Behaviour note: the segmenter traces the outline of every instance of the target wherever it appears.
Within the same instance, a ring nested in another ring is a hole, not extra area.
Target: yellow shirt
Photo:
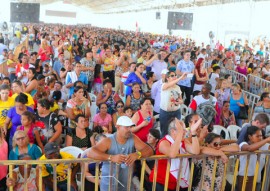
[[[54,103],[53,107],[50,107],[50,111],[53,112],[60,109],[60,108],[57,102],[54,102]]]
[[[57,182],[60,182],[67,181],[68,175],[67,168],[68,170],[68,164],[62,163],[60,163],[56,166]],[[53,166],[50,164],[44,164],[46,165],[42,165],[41,168],[42,177],[46,177],[50,175],[53,175]],[[64,152],[60,152],[61,158],[62,159],[75,159],[74,156],[68,153]],[[41,156],[39,160],[47,160],[47,159],[44,154],[43,156]],[[74,163],[72,165],[71,163],[71,168],[72,168],[78,164]]]
[[[137,63],[143,63],[144,60],[143,57],[140,57],[137,61]]]
[[[25,105],[30,107],[35,105],[35,103],[31,95],[27,93],[23,93],[28,97],[28,103]],[[18,95],[17,93],[16,93],[12,95],[12,98],[15,100]]]
[[[110,71],[114,70],[115,61],[118,59],[113,55],[109,58],[107,56],[104,61],[104,71]]]
[[[15,31],[15,33],[18,39],[19,38],[20,40],[21,36],[21,32],[19,31]]]
[[[14,107],[15,103],[13,98],[12,97],[8,97],[8,100],[6,102],[0,101],[0,127],[3,127],[7,116],[8,110],[12,107]]]

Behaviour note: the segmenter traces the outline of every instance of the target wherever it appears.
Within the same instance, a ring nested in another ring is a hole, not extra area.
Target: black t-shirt
[[[52,136],[53,136],[55,132],[55,128],[54,128],[58,122],[59,121],[58,117],[55,113],[51,112],[50,114],[44,117],[40,117],[37,112],[36,115],[36,120],[39,121],[43,122],[45,127],[44,129],[41,129],[42,134],[44,137],[44,141],[42,141],[46,143]]]

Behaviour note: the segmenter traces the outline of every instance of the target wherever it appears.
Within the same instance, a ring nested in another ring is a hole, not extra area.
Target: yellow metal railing
[[[85,177],[85,163],[96,162],[95,175],[95,191],[98,191],[98,184],[100,175],[99,164],[102,161],[96,161],[89,159],[81,158],[83,159],[77,159],[37,160],[20,160],[16,161],[12,160],[6,160],[0,161],[0,165],[9,166],[9,177],[13,178],[12,177],[12,172],[15,165],[24,165],[24,171],[27,172],[27,165],[37,165],[37,169],[38,167],[40,176],[39,175],[38,185],[39,191],[43,191],[43,185],[41,173],[41,165],[46,164],[51,164],[53,167],[54,176],[53,174],[53,187],[54,191],[57,191],[56,170],[56,164],[63,163],[68,164],[67,174],[68,178],[67,185],[67,190],[70,191],[71,179],[71,175],[72,171],[71,164],[74,163],[81,164],[81,174],[80,191],[84,191]],[[247,156],[245,168],[245,174],[242,186],[242,191],[246,191],[247,173],[250,159],[250,155],[257,155],[256,166],[254,170],[254,178],[253,182],[252,191],[256,191],[256,182],[259,172],[260,159],[263,154],[266,159],[263,178],[262,176],[261,189],[263,191],[267,191],[269,187],[269,178],[267,178],[267,173],[268,175],[270,170],[269,165],[269,161],[270,151],[257,151],[255,152],[248,152],[226,153],[227,156],[234,160],[233,172],[228,172],[228,166],[233,164],[227,163],[225,164],[222,170],[224,173],[222,179],[221,191],[225,189],[226,182],[227,180],[226,176],[228,173],[232,173],[232,186],[231,191],[233,191],[236,189],[236,185],[241,186],[237,183],[237,179],[239,164],[239,156]],[[168,159],[165,180],[164,191],[168,190],[168,186],[170,166],[170,159],[164,155],[157,155],[150,157],[141,159],[140,189],[142,191],[144,190],[144,180],[146,165],[146,160],[155,160],[154,173],[152,191],[155,191],[156,187],[157,179],[158,160],[164,159]],[[180,162],[180,166],[178,174],[178,179],[177,183],[176,190],[179,190],[180,186],[181,172],[181,166],[183,158],[189,158],[191,161],[189,169],[190,169],[190,175],[188,191],[192,189],[193,174],[194,168],[194,159],[203,159],[202,170],[201,177],[202,180],[200,181],[199,190],[202,190],[203,175],[206,163],[206,159],[207,155],[192,155],[186,154],[184,155],[179,155],[175,158],[179,158]],[[217,168],[217,164],[220,159],[218,157],[214,158],[213,172],[211,180],[211,190],[215,190],[214,183],[215,183]],[[118,184],[114,185],[117,187],[112,187],[113,168],[111,162],[110,167],[109,191],[116,191]],[[131,189],[133,170],[132,166],[128,168],[128,177],[127,191]],[[117,165],[115,174],[116,174],[114,178],[118,179],[118,174],[120,166],[121,165]],[[27,191],[26,181],[25,180],[24,190]],[[25,175],[24,179],[27,180],[26,173],[24,173]],[[10,187],[9,190],[13,191],[13,187]]]

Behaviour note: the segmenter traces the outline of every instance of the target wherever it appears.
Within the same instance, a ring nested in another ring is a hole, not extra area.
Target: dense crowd
[[[215,157],[219,157],[214,185],[214,190],[221,190],[224,165],[228,160],[225,152],[268,150],[270,140],[264,132],[269,123],[270,105],[270,92],[264,92],[252,82],[248,82],[250,92],[262,96],[254,109],[252,120],[248,122],[248,110],[251,109],[246,94],[242,91],[244,81],[239,80],[235,84],[235,76],[221,73],[221,69],[232,70],[244,75],[250,74],[268,80],[270,75],[269,53],[267,45],[259,44],[259,49],[249,46],[248,42],[232,42],[228,48],[218,43],[213,47],[203,44],[199,45],[192,39],[179,37],[99,28],[88,26],[44,25],[26,25],[16,32],[12,38],[7,35],[0,35],[0,61],[6,63],[8,76],[0,75],[0,140],[0,160],[35,160],[58,159],[74,159],[73,154],[59,150],[71,146],[79,148],[84,157],[105,161],[99,165],[101,172],[99,186],[102,191],[108,190],[110,170],[110,165],[113,165],[113,176],[117,172],[119,183],[114,181],[112,185],[118,186],[118,190],[126,190],[128,178],[128,166],[135,165],[132,181],[132,190],[139,190],[141,169],[141,164],[137,159],[154,155],[166,155],[171,158],[168,189],[171,191],[176,190],[177,180],[182,190],[186,190],[190,184],[190,160],[186,158],[182,160],[175,158],[178,154],[207,154],[204,169],[202,159],[195,159],[195,171],[192,183],[192,190],[199,190],[202,183],[202,190],[210,190]],[[29,191],[39,190],[38,178],[42,176],[42,189],[48,191],[53,189],[53,165],[47,164],[41,167],[41,175],[35,166],[28,166],[26,171],[23,166],[18,166],[11,172],[4,166],[0,166],[0,191],[13,186],[15,191],[23,190],[25,184]],[[95,163],[86,164],[86,168],[82,168],[75,162],[72,166],[71,190],[79,190],[76,180],[76,175],[81,169],[86,169],[85,190],[94,190],[95,182]],[[166,172],[168,159],[158,159],[156,191],[164,190]],[[67,190],[67,164],[61,163],[56,166],[58,190]],[[147,160],[144,182],[144,190],[151,190],[155,175],[153,160]],[[247,185],[245,190],[252,190],[257,155],[253,154],[249,160]],[[217,126],[226,129],[239,128],[237,140],[230,140],[223,134],[213,133]],[[240,156],[237,190],[241,190],[244,179],[247,156]],[[256,189],[260,190],[266,155],[261,155]],[[26,38],[29,45],[22,47],[18,55],[14,55],[14,49]],[[181,166],[181,179],[178,181],[178,174]],[[226,191],[232,185],[227,180]],[[26,185],[24,178],[28,177]]]

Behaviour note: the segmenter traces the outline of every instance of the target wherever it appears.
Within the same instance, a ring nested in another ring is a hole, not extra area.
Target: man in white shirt
[[[205,60],[207,56],[207,53],[205,48],[203,48],[197,58],[198,61],[199,58],[203,58]]]
[[[163,69],[161,73],[161,79],[157,81],[152,85],[151,92],[151,97],[154,101],[155,99],[154,108],[154,115],[159,114],[160,112],[160,107],[161,95],[162,85],[165,81],[165,78],[168,71],[168,69]]]

